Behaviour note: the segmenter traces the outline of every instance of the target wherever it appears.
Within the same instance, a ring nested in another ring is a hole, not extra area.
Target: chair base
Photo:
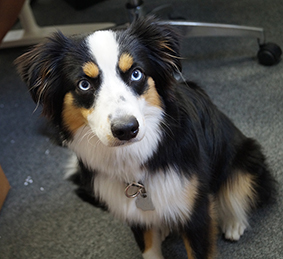
[[[264,30],[263,28],[243,26],[231,25],[227,24],[207,23],[190,22],[182,21],[162,21],[161,24],[167,24],[178,27],[180,31],[184,37],[242,37],[247,37],[256,38],[260,44],[265,44],[265,39]]]
[[[260,64],[271,66],[279,62],[281,58],[282,52],[281,48],[277,44],[271,43],[265,43],[265,37],[263,28],[212,23],[204,23],[181,21],[160,21],[161,24],[167,24],[178,27],[178,28],[184,37],[249,37],[258,39],[259,49],[257,56]],[[39,27],[36,22],[29,4],[28,0],[24,4],[20,15],[20,19],[23,29],[19,30],[10,31],[4,38],[0,48],[6,48],[31,45],[38,43],[55,31],[61,31],[64,35],[69,35],[94,32],[95,31],[115,27],[114,23],[85,24],[69,25],[63,25],[51,27]],[[143,0],[129,0],[127,7],[131,19],[133,19],[144,15],[143,4]],[[164,5],[161,9],[169,9],[168,5]]]
[[[22,25],[23,29],[19,30],[12,30],[7,33],[2,42],[0,48],[5,48],[25,46],[36,44],[40,42],[51,34],[57,31],[61,31],[65,35],[72,35],[76,34],[92,32],[98,30],[106,29],[116,25],[113,23],[109,23],[87,24],[67,25],[63,25],[46,27],[41,27],[37,25],[28,0],[24,4],[21,12],[19,17]]]
[[[61,32],[65,35],[71,35],[92,32],[98,30],[103,30],[115,26],[115,23],[102,23],[100,24],[96,24],[66,25],[62,25],[54,27],[39,27],[35,30],[27,32],[23,29],[19,30],[15,30],[8,32],[8,33],[3,40],[2,44],[0,46],[1,49],[6,48],[25,46],[36,44],[42,41],[53,33],[57,31]]]

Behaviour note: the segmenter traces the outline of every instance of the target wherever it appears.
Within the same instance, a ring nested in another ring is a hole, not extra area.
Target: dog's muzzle
[[[132,139],[136,137],[139,131],[139,124],[137,120],[134,116],[125,116],[118,118],[114,119],[111,123],[111,131],[114,137],[120,140],[127,141]]]

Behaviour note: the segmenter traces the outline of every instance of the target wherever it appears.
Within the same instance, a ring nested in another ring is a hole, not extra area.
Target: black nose
[[[111,124],[111,129],[113,136],[119,139],[120,140],[129,140],[136,137],[138,133],[139,129],[139,124],[137,120],[134,116],[125,116],[121,118],[114,119]]]

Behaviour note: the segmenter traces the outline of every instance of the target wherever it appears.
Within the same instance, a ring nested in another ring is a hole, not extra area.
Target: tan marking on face
[[[162,107],[162,102],[160,97],[155,87],[155,83],[151,77],[149,77],[148,80],[148,88],[146,92],[142,95],[149,104],[153,106]]]
[[[151,248],[153,244],[153,231],[151,230],[146,230],[144,233],[144,240],[145,248],[144,252],[145,252]]]
[[[72,133],[74,133],[82,126],[86,124],[87,124],[87,118],[89,114],[94,110],[92,109],[88,109],[76,107],[74,103],[74,98],[72,94],[68,92],[65,96],[63,106],[63,112],[62,112],[64,124]]]
[[[126,53],[123,53],[120,58],[119,61],[119,65],[118,63],[120,70],[121,68],[121,71],[125,73],[127,71],[131,68],[134,62],[133,58],[130,54]]]
[[[83,65],[83,70],[86,75],[92,78],[96,78],[99,74],[99,69],[97,65],[92,62],[88,62]]]

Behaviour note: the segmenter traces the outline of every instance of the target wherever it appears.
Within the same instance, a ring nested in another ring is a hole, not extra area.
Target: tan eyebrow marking
[[[86,75],[92,78],[96,78],[99,74],[99,69],[97,65],[92,62],[88,61],[90,62],[86,62],[83,66],[83,70]]]
[[[155,87],[155,83],[153,79],[150,76],[148,79],[148,88],[146,92],[142,95],[145,99],[150,105],[158,107],[162,107],[162,102],[158,93]]]
[[[131,68],[134,62],[133,58],[130,54],[126,53],[123,53],[120,58],[119,61],[119,65],[118,63],[120,70],[121,68],[121,71],[125,73],[127,71]]]

